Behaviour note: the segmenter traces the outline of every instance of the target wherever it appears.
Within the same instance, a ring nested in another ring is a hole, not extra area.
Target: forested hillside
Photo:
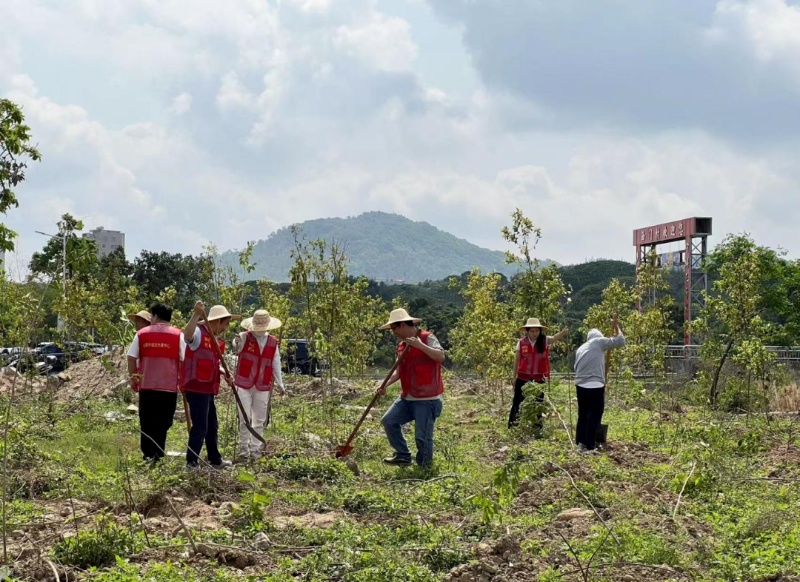
[[[441,279],[479,267],[483,272],[499,272],[511,277],[516,270],[516,266],[505,264],[505,257],[502,252],[485,249],[440,230],[425,222],[415,222],[401,215],[378,212],[368,212],[355,217],[317,219],[298,224],[306,240],[323,239],[329,242],[334,240],[343,245],[349,260],[349,273],[358,276],[363,275],[378,281],[399,280],[415,283],[423,281]],[[258,241],[254,248],[252,260],[256,267],[246,278],[253,279],[264,277],[274,281],[288,281],[288,274],[293,262],[290,254],[295,245],[291,229],[287,227],[274,232],[265,240]],[[222,261],[239,269],[237,252],[229,251],[222,254]]]

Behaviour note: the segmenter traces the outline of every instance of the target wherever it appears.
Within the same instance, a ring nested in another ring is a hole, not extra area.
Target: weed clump
[[[275,473],[283,479],[297,481],[310,481],[324,483],[336,483],[352,479],[352,475],[344,464],[333,459],[326,459],[314,457],[290,457],[286,458],[272,458],[267,463],[267,469]]]
[[[139,544],[136,536],[129,530],[118,526],[106,518],[101,518],[98,522],[98,528],[63,540],[54,546],[54,556],[59,562],[84,569],[109,565],[114,563],[117,556],[124,556],[139,550]]]

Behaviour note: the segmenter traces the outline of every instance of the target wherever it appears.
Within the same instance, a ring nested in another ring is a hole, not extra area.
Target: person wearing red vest
[[[206,321],[201,321],[206,305],[201,301],[197,301],[191,318],[184,329],[184,335],[187,345],[186,356],[184,361],[182,381],[183,388],[189,408],[192,427],[189,436],[186,458],[188,468],[197,468],[199,464],[199,454],[205,442],[208,461],[211,466],[218,469],[229,467],[232,463],[223,460],[218,447],[218,421],[215,403],[215,397],[219,390],[221,375],[221,362],[213,345],[210,330],[217,339],[220,353],[224,353],[225,343],[219,337],[229,326],[231,321],[241,317],[237,315],[231,315],[224,306],[216,305],[209,310]],[[226,381],[232,385],[232,379],[226,375]]]
[[[537,318],[531,318],[518,330],[526,335],[519,341],[516,348],[514,395],[508,423],[508,427],[512,428],[518,425],[519,421],[520,406],[525,397],[522,388],[530,382],[544,384],[550,377],[549,346],[554,343],[562,340],[569,333],[566,328],[554,336],[548,338],[545,334],[547,328],[541,324]],[[544,402],[544,393],[540,390],[536,397],[537,402]],[[542,428],[541,417],[534,428]]]
[[[391,312],[389,320],[380,330],[391,330],[400,341],[397,350],[398,359],[404,349],[408,349],[399,366],[387,382],[387,386],[401,381],[401,394],[381,419],[390,444],[395,450],[394,456],[384,459],[384,463],[395,466],[407,466],[412,464],[411,454],[402,432],[402,426],[414,420],[417,450],[416,461],[419,466],[427,466],[433,463],[434,425],[442,410],[442,397],[444,390],[441,367],[445,359],[445,353],[435,336],[430,332],[419,330],[416,326],[421,320],[410,316],[405,309],[398,309]],[[387,389],[383,388],[379,392],[382,396]]]
[[[234,340],[234,346],[237,350],[238,359],[234,382],[244,410],[254,430],[263,437],[273,385],[277,385],[282,394],[284,389],[283,384],[278,340],[267,332],[278,328],[282,325],[281,321],[273,317],[265,310],[256,310],[253,317],[243,322],[242,327],[247,330],[239,334]],[[239,430],[239,461],[245,461],[260,457],[261,444],[249,431],[239,410],[240,417]]]
[[[141,439],[140,444],[144,459],[155,463],[164,456],[167,434],[172,425],[177,403],[177,398],[180,382],[181,363],[183,359],[186,345],[181,330],[171,326],[172,309],[157,302],[150,309],[151,319],[146,326],[139,329],[128,351],[128,370],[133,390],[139,393],[139,412]]]

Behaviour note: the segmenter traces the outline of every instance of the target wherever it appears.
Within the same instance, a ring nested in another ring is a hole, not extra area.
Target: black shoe
[[[409,458],[399,457],[396,453],[394,456],[383,459],[383,463],[388,465],[404,467],[412,465],[412,460]]]

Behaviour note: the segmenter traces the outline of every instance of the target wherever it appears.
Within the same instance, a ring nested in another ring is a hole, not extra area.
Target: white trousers
[[[272,391],[260,391],[254,388],[248,389],[244,389],[236,387],[237,392],[241,401],[243,408],[249,419],[254,430],[263,437],[264,430],[267,418],[268,407]],[[244,455],[256,453],[261,449],[262,443],[257,440],[248,430],[240,411],[239,412],[239,452]]]

